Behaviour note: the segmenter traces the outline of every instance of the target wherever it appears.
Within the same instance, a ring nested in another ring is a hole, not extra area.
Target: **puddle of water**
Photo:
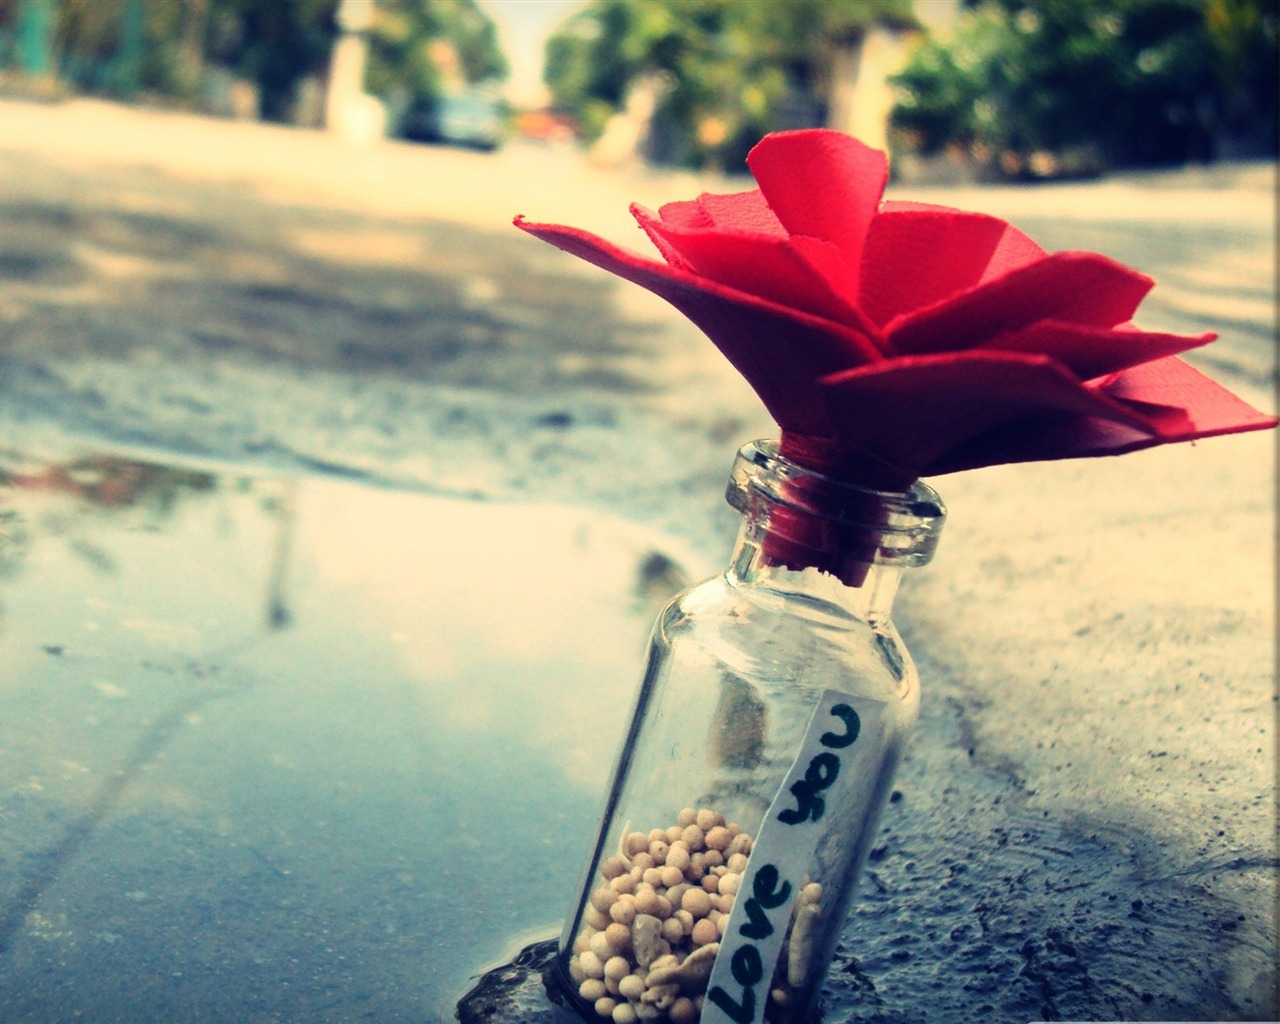
[[[111,458],[0,474],[0,628],[0,1001],[10,1022],[48,1020],[420,1021],[451,1017],[453,1001],[472,975],[522,936],[554,933],[571,897],[631,697],[654,604],[645,584],[656,563],[652,539],[595,514],[567,509],[484,505],[370,490],[339,482],[240,478]]]

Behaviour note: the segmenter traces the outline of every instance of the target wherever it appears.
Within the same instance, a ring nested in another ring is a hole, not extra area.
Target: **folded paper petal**
[[[979,348],[1028,354],[1040,353],[1050,356],[1065,366],[1080,380],[1089,380],[1193,349],[1212,342],[1217,336],[1212,331],[1192,337],[1141,331],[1128,325],[1117,328],[1103,328],[1046,320],[984,342]]]
[[[731,232],[675,227],[638,206],[633,206],[632,213],[671,266],[677,266],[730,287],[850,326],[873,336],[879,333],[854,305],[854,297],[841,294],[841,281],[848,275],[839,250],[831,243],[807,237],[778,237],[735,230]]]
[[[703,193],[696,200],[668,202],[659,208],[658,218],[669,227],[680,229],[722,229],[786,238],[787,234],[761,193],[758,189],[730,194]]]
[[[971,348],[999,334],[1016,330],[1039,320],[1052,319],[1092,326],[1111,327],[1131,320],[1136,309],[1154,282],[1148,277],[1094,253],[1064,252],[1050,255],[932,305],[902,315],[887,325],[886,332],[894,349],[906,355]]]
[[[916,309],[931,306],[963,291],[1043,258],[1046,252],[1025,234],[998,218],[943,207],[888,201],[871,226],[864,249],[859,298],[862,310],[875,325],[883,325]]]
[[[531,223],[517,216],[516,226],[562,249],[662,297],[698,326],[749,382],[781,427],[808,434],[820,434],[830,429],[815,394],[815,381],[829,372],[881,359],[874,341],[845,326],[738,291],[730,287],[623,250],[590,233],[563,226]]]
[[[834,243],[844,255],[849,271],[848,287],[856,289],[864,242],[877,211],[889,175],[886,155],[840,133],[816,130],[777,133],[767,136],[750,151],[746,160],[765,198],[788,233],[816,238]]]
[[[1141,413],[1086,385],[1055,360],[1044,355],[981,351],[902,358],[831,375],[820,381],[822,398],[839,447],[849,452],[861,452],[902,470],[913,480],[950,451],[982,435],[1035,414],[1047,412],[1115,421],[1140,432],[1155,433],[1155,429]]]
[[[787,237],[788,233],[758,188],[750,191],[728,194],[702,193],[696,202],[712,226],[720,229],[765,234],[777,237]],[[660,208],[665,220],[667,206]]]
[[[682,200],[665,203],[659,209],[657,217],[672,227],[686,229],[713,228],[717,225],[700,200]],[[633,203],[630,208],[634,217],[639,210],[645,210],[641,205]]]
[[[1274,428],[1278,418],[1259,412],[1179,358],[1170,357],[1117,374],[1097,391],[1109,400],[1129,407],[1148,424],[1141,429],[1106,418],[1040,413],[975,438],[933,461],[923,472],[935,475],[999,464],[1124,454],[1162,444],[1192,441],[1213,436]]]
[[[1126,404],[1142,413],[1155,427],[1162,442],[1188,441],[1213,436],[1276,427],[1277,417],[1259,411],[1178,357],[1169,357],[1134,367],[1112,376],[1098,387],[1099,392],[1111,400]]]
[[[1276,426],[1277,419],[1253,409],[1177,358],[1177,354],[1213,340],[1212,332],[1188,337],[1138,330],[1130,321],[1153,283],[1149,277],[1095,253],[1046,253],[1030,238],[999,218],[926,204],[881,201],[888,171],[884,155],[834,131],[810,130],[767,135],[747,158],[759,189],[662,205],[658,213],[632,208],[666,264],[625,252],[579,229],[515,220],[518,227],[663,297],[703,330],[747,379],[781,427],[783,450],[810,468],[876,487],[902,489],[919,476],[1008,462],[1114,454],[1162,443]]]

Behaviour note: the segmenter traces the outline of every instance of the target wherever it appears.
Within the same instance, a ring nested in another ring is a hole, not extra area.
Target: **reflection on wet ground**
[[[340,482],[222,475],[118,458],[99,458],[59,467],[10,466],[0,477],[0,773],[0,1001],[6,1021],[97,1020],[416,1020],[446,1017],[469,976],[523,936],[554,933],[572,891],[628,703],[653,605],[646,588],[655,566],[674,567],[640,535],[596,514],[553,507],[485,505],[359,488]]]

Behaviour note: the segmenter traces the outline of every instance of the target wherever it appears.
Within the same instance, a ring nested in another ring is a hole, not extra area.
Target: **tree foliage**
[[[0,63],[18,63],[14,41],[26,5],[41,4],[51,9],[49,46],[58,75],[75,89],[126,97],[144,92],[188,104],[196,104],[213,70],[251,82],[257,89],[261,116],[273,120],[290,120],[300,84],[309,77],[324,78],[339,31],[336,17],[339,0],[0,0]],[[508,69],[493,24],[474,0],[369,0],[375,5],[366,88],[385,99],[394,93],[410,100],[433,96],[442,85],[440,41],[465,83],[503,77]]]
[[[548,41],[543,76],[557,105],[580,118],[590,139],[599,136],[611,116],[624,108],[631,92],[641,82],[654,87],[659,96],[653,156],[677,163],[719,162],[738,167],[747,150],[766,130],[820,122],[833,50],[860,37],[871,24],[914,25],[911,0],[653,0],[593,0]]]
[[[900,140],[925,154],[956,145],[1012,173],[1026,172],[1035,153],[1095,167],[1160,164],[1213,158],[1231,141],[1274,152],[1276,120],[1276,7],[1270,0],[985,0],[966,13],[951,40],[924,42],[897,82],[900,97],[893,116]]]
[[[268,120],[288,120],[297,85],[305,77],[316,73],[326,66],[337,31],[335,19],[337,0],[289,0],[288,4],[268,0],[209,0],[211,18],[219,32],[221,46],[215,48],[211,56],[259,86],[261,115]]]
[[[451,76],[466,84],[504,78],[508,72],[508,64],[498,44],[496,27],[473,0],[379,0],[370,36],[370,53],[365,85],[371,93],[389,101],[393,107],[432,99],[449,86]]]

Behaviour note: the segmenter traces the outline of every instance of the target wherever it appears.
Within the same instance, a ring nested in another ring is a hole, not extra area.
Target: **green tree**
[[[379,0],[371,33],[366,88],[387,102],[394,109],[432,101],[447,87],[450,74],[455,74],[466,85],[499,80],[508,74],[508,65],[498,43],[495,25],[473,0]],[[456,61],[456,67],[446,66]]]
[[[1218,115],[1227,134],[1259,149],[1269,147],[1273,153],[1280,130],[1280,106],[1277,102],[1277,82],[1280,78],[1280,31],[1278,27],[1277,6],[1273,0],[1206,0],[1205,25],[1212,52],[1211,64],[1218,86]]]
[[[593,0],[548,41],[543,76],[557,105],[579,117],[589,138],[599,136],[610,116],[622,109],[632,88],[641,80],[658,83],[660,96],[654,156],[673,163],[696,164],[712,161],[737,168],[751,145],[767,130],[821,121],[834,49],[855,42],[872,24],[915,25],[910,0],[652,0]]]
[[[339,0],[0,0],[0,61],[23,66],[18,29],[34,20],[32,13],[47,14],[52,26],[49,43],[58,75],[74,89],[128,97],[144,92],[194,104],[210,68],[220,68],[257,86],[261,117],[282,122],[292,119],[299,86],[306,78],[325,74],[338,33],[336,14]],[[466,84],[503,77],[508,69],[492,22],[474,0],[377,0],[366,86],[379,97],[407,100],[434,97],[442,86],[441,51],[432,44],[442,44]]]
[[[13,61],[25,73],[35,76],[47,76],[52,70],[52,42],[56,13],[52,0],[0,0],[0,66]]]
[[[8,62],[31,71],[12,39],[33,11],[47,17],[51,27],[47,44],[56,76],[75,90],[126,97],[147,93],[189,104],[197,99],[203,74],[210,63],[220,65],[258,85],[264,117],[283,120],[289,115],[297,83],[325,67],[335,35],[334,12],[338,0],[53,0],[0,0],[0,64]]]
[[[336,19],[337,0],[212,0],[212,17],[220,30],[220,43],[211,55],[257,85],[261,116],[266,120],[285,121],[290,119],[298,85],[305,77],[321,72],[327,65],[337,33]]]
[[[1276,10],[1269,0],[988,0],[967,13],[950,42],[926,41],[897,80],[900,97],[893,119],[904,145],[928,154],[956,144],[1014,174],[1029,173],[1034,154],[1049,154],[1095,167],[1173,163],[1213,157],[1226,138],[1249,133],[1274,140],[1276,109]]]

